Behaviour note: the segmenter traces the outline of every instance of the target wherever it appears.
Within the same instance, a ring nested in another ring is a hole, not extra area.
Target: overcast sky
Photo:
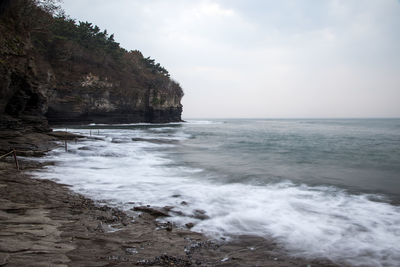
[[[181,84],[185,92],[183,118],[218,118],[243,117],[261,118],[336,117],[400,117],[400,0],[174,0],[64,0],[63,9],[74,19],[92,22],[114,34],[117,41],[128,50],[140,50],[144,55],[155,59],[168,69],[172,77]]]

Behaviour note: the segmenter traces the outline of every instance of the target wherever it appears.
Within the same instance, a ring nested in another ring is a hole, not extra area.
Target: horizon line
[[[278,120],[285,119],[291,120],[296,119],[333,119],[331,120],[338,119],[348,119],[346,120],[355,119],[400,119],[400,117],[182,117],[183,120],[196,120],[205,119],[210,120],[214,119],[218,120],[223,119],[250,119],[248,120],[255,119],[262,119],[269,120],[280,119]]]

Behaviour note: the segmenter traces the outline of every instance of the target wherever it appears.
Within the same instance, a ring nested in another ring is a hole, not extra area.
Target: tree
[[[62,0],[33,0],[33,3],[44,11],[54,16],[58,14],[59,12],[64,13],[61,8],[60,5],[62,2]]]

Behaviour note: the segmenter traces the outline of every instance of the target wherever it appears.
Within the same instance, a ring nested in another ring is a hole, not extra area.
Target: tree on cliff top
[[[98,26],[86,21],[77,21],[68,17],[60,7],[61,0],[1,0],[0,10],[5,10],[8,22],[1,24],[10,26],[9,32],[18,32],[26,38],[30,40],[36,53],[46,57],[52,63],[58,65],[68,62],[83,63],[96,66],[110,68],[118,71],[122,70],[129,75],[133,75],[140,82],[152,80],[160,80],[171,81],[169,72],[162,66],[149,57],[145,58],[139,51],[134,51],[128,52],[116,42],[113,34],[109,35],[107,30],[101,30]],[[8,8],[5,7],[7,1]],[[3,20],[4,15],[0,19]]]
[[[34,4],[40,8],[44,11],[54,16],[55,15],[61,13],[63,14],[65,12],[61,9],[60,5],[62,2],[62,0],[33,0]]]

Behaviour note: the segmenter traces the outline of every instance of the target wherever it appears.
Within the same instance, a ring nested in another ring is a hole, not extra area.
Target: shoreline
[[[97,205],[94,201],[71,191],[68,186],[48,180],[35,179],[25,172],[43,167],[43,164],[23,159],[20,172],[16,171],[13,163],[10,159],[0,161],[0,225],[0,266],[4,265],[9,266],[36,265],[69,266],[104,266],[108,265],[127,266],[135,265],[154,266],[174,265],[179,266],[311,266],[340,266],[325,259],[314,259],[310,260],[291,257],[275,241],[253,236],[242,236],[229,241],[215,241],[201,234],[166,223],[156,222],[157,214],[144,211],[138,216],[132,216],[115,208]],[[59,136],[51,138],[43,137],[49,150]],[[58,133],[62,138],[66,135]]]

